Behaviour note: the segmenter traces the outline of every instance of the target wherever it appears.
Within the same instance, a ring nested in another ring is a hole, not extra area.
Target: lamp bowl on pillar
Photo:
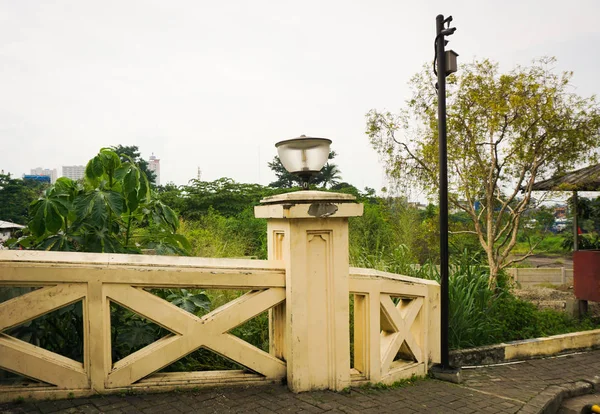
[[[307,189],[310,178],[318,173],[326,163],[328,159],[330,151],[331,140],[326,138],[308,137],[302,134],[300,137],[282,141],[276,143],[279,158],[282,164],[287,171],[302,178],[303,182],[303,188]]]

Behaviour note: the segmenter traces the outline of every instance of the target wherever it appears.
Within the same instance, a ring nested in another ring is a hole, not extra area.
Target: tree
[[[272,162],[268,163],[269,168],[275,173],[277,180],[269,184],[269,187],[276,188],[290,188],[302,185],[302,179],[298,176],[290,173],[286,170],[278,156],[275,156]],[[324,188],[330,187],[338,183],[341,179],[341,172],[336,164],[327,162],[327,163],[316,176],[311,179],[312,183],[316,185],[320,185]],[[328,160],[332,160],[337,155],[334,150],[329,152]]]
[[[168,184],[156,186],[155,190],[157,195],[158,199],[178,213],[181,213],[185,208],[185,200],[182,193],[182,188],[171,182],[166,183]]]
[[[103,148],[87,165],[83,182],[76,182],[64,177],[59,178],[55,184],[46,190],[45,194],[31,205],[28,225],[29,235],[17,241],[19,245],[35,249],[67,251],[138,253],[143,249],[154,249],[160,254],[186,254],[189,244],[184,237],[176,233],[179,223],[177,215],[167,206],[157,199],[150,189],[145,175],[131,158],[125,157],[127,162],[122,162],[118,154],[109,148]]]
[[[12,178],[10,174],[0,174],[0,220],[8,221],[19,224],[26,224],[28,215],[28,208],[31,203],[42,194],[44,189],[47,184],[32,180],[25,180]]]
[[[268,163],[269,168],[276,174],[277,180],[269,184],[269,187],[276,188],[290,188],[302,185],[302,179],[298,176],[294,175],[288,172],[283,165],[279,157],[275,156],[273,159],[273,161]]]
[[[448,77],[448,146],[449,202],[469,215],[472,221],[470,233],[475,234],[486,254],[490,270],[489,287],[495,287],[498,273],[504,268],[531,255],[535,246],[523,256],[512,259],[508,257],[516,243],[522,216],[530,206],[532,185],[535,181],[572,168],[575,164],[593,160],[598,144],[600,121],[600,112],[594,97],[586,98],[576,95],[571,80],[573,72],[553,73],[554,58],[545,58],[534,62],[530,67],[519,67],[507,73],[500,73],[498,65],[488,60],[476,61],[461,68],[458,75]],[[438,178],[437,95],[433,76],[428,66],[411,80],[410,84],[414,93],[399,114],[372,110],[367,115],[367,133],[373,146],[385,160],[389,176],[418,182],[433,194],[437,188]]]
[[[184,195],[184,201],[181,210],[181,214],[187,219],[197,219],[208,212],[211,208],[226,217],[236,216],[249,207],[259,204],[260,200],[265,197],[274,194],[274,190],[262,186],[258,184],[250,184],[238,183],[229,178],[224,177],[213,181],[209,182],[192,179],[188,186],[182,186],[182,192]]]
[[[323,188],[330,188],[335,185],[339,183],[341,179],[341,172],[337,166],[328,162],[321,170],[318,175],[314,178],[315,184],[321,184]]]
[[[136,164],[146,177],[151,187],[155,185],[156,174],[152,171],[148,169],[148,162],[141,157],[138,146],[126,146],[118,145],[110,148],[118,154],[122,162],[127,162],[130,158]]]

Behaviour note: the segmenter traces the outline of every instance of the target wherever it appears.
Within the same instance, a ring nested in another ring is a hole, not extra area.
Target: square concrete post
[[[349,308],[349,298],[348,217],[359,216],[363,214],[363,205],[355,203],[352,195],[314,191],[300,191],[270,197],[262,201],[263,205],[255,207],[255,217],[268,219],[268,259],[283,260],[286,266],[286,302],[270,311],[270,353],[287,361],[287,386],[294,392],[322,389],[342,390],[350,385]]]

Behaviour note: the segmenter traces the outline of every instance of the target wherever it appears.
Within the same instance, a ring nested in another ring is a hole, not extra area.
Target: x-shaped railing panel
[[[423,354],[417,340],[411,331],[411,328],[423,306],[423,298],[419,297],[412,299],[400,299],[397,305],[395,305],[389,294],[381,294],[380,298],[381,316],[381,369],[382,375],[388,372],[394,359],[400,350],[404,342],[418,363],[423,361]]]
[[[89,380],[83,364],[55,353],[33,345],[5,334],[0,334],[0,367],[25,376],[64,388],[84,388],[89,387]],[[10,329],[85,298],[87,291],[86,284],[77,283],[73,284],[60,284],[39,289],[14,298],[0,304],[0,332]]]
[[[129,309],[171,331],[173,335],[161,339],[115,363],[106,380],[106,387],[116,387],[127,386],[183,357],[201,347],[205,347],[269,378],[277,378],[284,377],[286,373],[286,363],[228,333],[232,329],[285,300],[285,288],[274,288],[258,291],[252,291],[236,299],[200,318],[142,289],[126,285],[108,284],[104,287],[106,296],[111,300]]]

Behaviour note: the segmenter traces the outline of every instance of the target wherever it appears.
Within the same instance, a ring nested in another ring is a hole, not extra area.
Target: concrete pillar
[[[286,302],[270,311],[270,350],[272,354],[287,361],[287,386],[294,392],[322,389],[342,390],[350,385],[349,312],[349,296],[348,279],[349,269],[348,246],[348,217],[363,215],[363,205],[356,203],[352,195],[314,191],[299,191],[270,197],[262,200],[263,205],[255,207],[255,217],[268,219],[268,259],[284,260],[286,268]]]

